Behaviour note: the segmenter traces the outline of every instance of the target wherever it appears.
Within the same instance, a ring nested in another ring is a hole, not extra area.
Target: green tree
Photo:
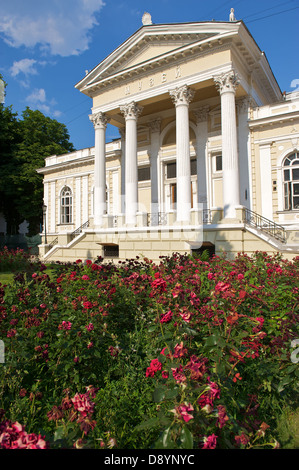
[[[20,127],[21,139],[17,146],[17,151],[16,156],[18,163],[17,167],[18,171],[15,172],[13,177],[17,198],[17,208],[22,217],[29,222],[29,234],[35,234],[39,229],[39,225],[42,221],[43,185],[43,177],[35,171],[45,165],[45,157],[50,155],[67,153],[74,150],[73,144],[69,142],[69,135],[66,126],[53,119],[45,116],[38,110],[34,111],[27,107],[22,114],[22,119],[19,123]]]
[[[36,110],[31,110],[28,106],[22,114],[22,119],[18,119],[17,113],[13,113],[12,107],[6,107],[1,103],[0,108],[0,209],[4,214],[7,224],[7,233],[12,234],[18,233],[18,225],[26,219],[29,224],[29,235],[36,234],[39,230],[39,226],[42,221],[43,189],[43,177],[35,171],[45,165],[45,157],[54,154],[58,155],[74,151],[73,145],[69,140],[69,136],[66,126]]]
[[[17,168],[18,164],[16,160],[16,153],[17,147],[20,142],[19,122],[17,116],[17,114],[12,111],[12,107],[6,107],[2,104],[0,104],[0,212],[3,213],[7,223],[7,234],[13,234],[18,233],[18,225],[24,220],[16,207],[15,188],[13,180],[13,175]]]

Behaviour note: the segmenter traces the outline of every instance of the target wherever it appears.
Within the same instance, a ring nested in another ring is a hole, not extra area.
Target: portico
[[[222,74],[212,77],[221,97],[222,150],[223,168],[223,193],[224,217],[230,219],[236,219],[236,210],[240,205],[238,151],[235,92],[239,82],[234,69]],[[176,138],[175,142],[176,174],[176,222],[190,223],[190,214],[192,203],[190,149],[190,104],[194,97],[196,91],[191,87],[185,84],[169,90],[169,95],[175,107],[175,119]],[[120,111],[125,120],[125,124],[121,131],[125,148],[122,158],[124,160],[122,165],[124,182],[122,198],[125,202],[125,223],[130,226],[135,226],[137,222],[137,214],[141,209],[138,204],[138,164],[137,151],[138,147],[137,136],[138,122],[144,107],[133,101],[118,106]],[[97,210],[95,221],[96,226],[102,226],[102,216],[105,212],[105,189],[104,181],[105,169],[104,144],[106,124],[110,121],[109,112],[97,111],[90,116],[95,128],[95,184],[95,198]],[[197,163],[196,170],[198,196],[197,201],[198,208],[203,208],[207,201],[207,181],[205,151],[207,136],[208,105],[192,110],[197,125],[196,140]],[[157,115],[153,120],[142,120],[142,124],[148,126],[151,131],[150,160],[151,188],[151,213],[163,212],[164,204],[162,193],[157,191],[161,177],[161,165],[158,165],[158,157],[163,143],[160,138],[162,117]],[[141,94],[139,103],[143,102]],[[155,98],[159,101],[159,95]]]

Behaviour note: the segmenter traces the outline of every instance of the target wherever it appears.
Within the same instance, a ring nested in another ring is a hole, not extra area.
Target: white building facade
[[[75,87],[93,100],[92,111],[89,117],[95,132],[94,147],[65,155],[48,157],[44,168],[37,170],[44,175],[44,202],[46,206],[44,242],[39,249],[43,260],[74,261],[78,259],[93,259],[100,256],[122,260],[142,256],[155,260],[174,252],[187,253],[206,250],[218,254],[226,252],[231,258],[239,252],[251,253],[257,250],[280,252],[291,258],[299,254],[299,93],[282,94],[265,55],[259,48],[242,21],[186,23],[182,24],[152,24],[150,15],[144,15],[142,27],[83,78]],[[106,144],[106,129],[108,123],[119,128],[120,139]]]

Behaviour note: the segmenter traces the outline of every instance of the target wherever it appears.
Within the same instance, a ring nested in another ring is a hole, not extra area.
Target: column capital
[[[134,119],[136,120],[142,112],[143,111],[143,107],[139,105],[135,102],[133,100],[133,102],[120,106],[120,110],[121,112],[124,116],[126,120],[129,119]]]
[[[161,124],[161,118],[157,118],[148,122],[147,125],[151,130],[151,132],[160,132]]]
[[[195,93],[196,92],[187,86],[187,85],[183,85],[183,86],[175,88],[174,90],[170,90],[169,92],[172,100],[176,106],[181,105],[189,105],[193,98]]]
[[[101,112],[99,112],[89,116],[89,118],[92,122],[94,126],[94,129],[106,129],[107,124],[110,120],[105,113]]]
[[[218,90],[220,94],[227,92],[231,92],[235,93],[236,89],[240,82],[238,75],[234,70],[230,70],[230,71],[224,73],[213,77],[215,85]]]
[[[194,109],[192,109],[192,113],[195,115],[197,123],[206,121],[208,119],[209,109],[210,109],[209,106],[201,106],[201,107]]]
[[[238,113],[248,113],[249,108],[253,106],[253,100],[250,96],[246,96],[241,98],[236,101],[236,108]]]
[[[118,128],[121,138],[121,139],[125,139],[126,132],[125,134],[125,128]]]

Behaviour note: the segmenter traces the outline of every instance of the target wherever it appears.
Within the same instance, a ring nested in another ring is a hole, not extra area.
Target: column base
[[[239,206],[235,206],[234,210],[235,214],[235,217],[226,217],[224,214],[223,217],[219,222],[219,223],[232,224],[239,224],[243,222],[243,206],[237,205]]]

